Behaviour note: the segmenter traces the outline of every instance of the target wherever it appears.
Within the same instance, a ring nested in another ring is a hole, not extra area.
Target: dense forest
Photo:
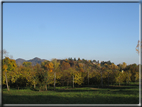
[[[19,87],[29,87],[29,86],[34,88],[39,87],[39,90],[47,90],[49,86],[54,86],[54,91],[57,85],[58,86],[71,86],[74,88],[75,86],[88,85],[97,85],[98,87],[102,87],[116,84],[116,82],[119,86],[123,83],[127,84],[128,86],[129,82],[134,82],[139,81],[139,65],[134,64],[128,65],[124,62],[121,64],[116,65],[113,63],[109,61],[105,62],[103,61],[99,63],[99,61],[93,60],[87,60],[78,58],[78,59],[73,58],[75,59],[70,58],[62,60],[54,59],[50,61],[46,60],[41,63],[42,64],[37,64],[33,66],[31,62],[23,62],[23,64],[19,66],[20,65],[17,65],[15,60],[8,57],[3,58],[3,64],[2,69],[3,73],[2,74],[3,85],[6,86],[9,91],[11,86],[13,86],[19,89]]]

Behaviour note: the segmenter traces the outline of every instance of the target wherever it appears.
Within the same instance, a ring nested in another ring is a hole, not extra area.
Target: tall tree
[[[129,69],[128,71],[124,72],[125,77],[126,81],[126,85],[127,83],[128,85],[131,80],[131,75],[132,75]]]
[[[74,83],[80,85],[83,83],[84,79],[82,76],[82,72],[80,71],[78,71],[74,70]]]
[[[102,75],[103,69],[100,63],[97,64],[97,65],[100,71],[101,75],[101,85],[103,88],[103,76],[102,78],[103,73]]]
[[[14,71],[16,67],[17,67],[16,62],[15,60],[8,58],[10,57],[5,57],[3,60],[3,74],[5,74],[6,83],[7,87],[8,92],[9,91],[8,80],[7,76],[10,76],[6,74],[13,71]]]
[[[135,81],[139,81],[139,72],[136,72],[135,77]]]
[[[61,65],[62,75],[61,79],[62,83],[63,87],[65,82],[66,80],[65,76],[66,78],[65,70],[69,69],[70,68],[70,64],[67,62],[63,61]]]
[[[87,70],[88,80],[88,87],[89,85],[89,74],[91,70],[91,66],[88,66]]]
[[[116,83],[119,83],[119,87],[123,81],[124,81],[125,77],[124,73],[119,71],[118,74],[118,76],[116,78]]]
[[[45,79],[45,87],[47,91],[48,78],[48,72],[52,72],[54,67],[53,68],[53,63],[49,61],[45,61],[41,63],[41,66],[44,70],[44,74],[43,79],[45,76],[46,81]],[[42,71],[42,70],[41,69],[41,71]]]
[[[29,73],[30,73],[30,75],[26,77],[28,78],[28,77],[31,78],[27,80],[31,81],[32,85],[34,85],[34,89],[35,89],[38,82],[37,83],[38,78],[37,74],[40,69],[41,66],[39,66],[41,65],[37,63],[35,66],[31,67],[31,69]],[[29,77],[29,76],[30,76],[31,77]]]
[[[57,59],[52,59],[52,62],[54,66],[53,70],[54,72],[54,89],[55,91],[56,79],[56,73],[58,68],[60,64],[60,62],[57,62]]]

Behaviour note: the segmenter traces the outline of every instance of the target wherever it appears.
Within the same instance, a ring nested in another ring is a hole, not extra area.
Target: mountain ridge
[[[16,64],[19,66],[23,64],[23,62],[31,62],[33,67],[34,65],[38,64],[36,63],[40,64],[44,61],[46,61],[46,59],[41,59],[37,57],[35,57],[35,58],[27,60],[26,60],[22,58],[20,58],[16,59]]]

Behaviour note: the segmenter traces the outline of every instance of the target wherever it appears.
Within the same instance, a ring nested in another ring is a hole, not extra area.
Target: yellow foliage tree
[[[12,75],[10,75],[10,72],[13,72],[17,66],[16,63],[16,61],[12,59],[8,58],[10,57],[5,57],[3,60],[3,68],[2,66],[3,71],[3,75],[5,75],[5,79],[7,87],[8,92],[9,90],[9,88],[8,83],[9,81],[8,78],[9,80]]]
[[[54,89],[55,91],[56,79],[56,73],[58,68],[60,64],[60,62],[57,62],[57,59],[52,59],[52,62],[54,66],[53,65],[54,75]]]
[[[78,71],[74,71],[74,83],[75,83],[79,85],[81,85],[83,83],[84,79],[82,76],[82,73]]]
[[[116,83],[119,83],[119,87],[122,82],[123,84],[123,82],[125,78],[125,77],[124,73],[120,72],[119,72],[117,77],[116,78]]]
[[[139,72],[136,72],[135,77],[135,81],[139,81]]]
[[[126,71],[128,72],[123,72],[125,76],[126,83],[127,83],[128,85],[131,80],[131,78],[132,74],[130,70]]]

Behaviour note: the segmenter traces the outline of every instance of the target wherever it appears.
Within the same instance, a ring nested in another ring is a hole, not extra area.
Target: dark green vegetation
[[[54,92],[54,87],[49,87],[47,91],[37,91],[40,89],[36,88],[37,89],[27,88],[19,89],[19,90],[12,88],[8,92],[6,88],[3,89],[3,104],[138,104],[139,102],[139,85],[135,83],[130,83],[130,85],[127,85],[127,86],[123,84],[121,86],[115,85],[111,86],[105,86],[102,88],[97,86],[93,86],[89,85],[80,87],[73,88],[69,86],[68,88],[66,87],[56,87],[56,89]]]

